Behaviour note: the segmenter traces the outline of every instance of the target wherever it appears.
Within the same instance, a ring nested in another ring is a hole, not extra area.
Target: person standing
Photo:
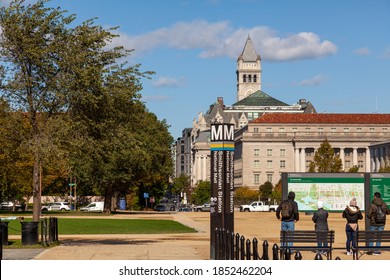
[[[315,224],[315,231],[317,231],[317,239],[318,247],[327,247],[327,236],[326,232],[329,230],[328,225],[328,218],[329,214],[327,210],[323,209],[323,202],[318,200],[317,205],[317,209],[318,209],[313,215],[312,220]]]
[[[342,217],[346,219],[347,223],[345,228],[347,240],[346,241],[346,250],[347,250],[346,254],[348,255],[352,255],[353,253],[351,249],[356,247],[356,239],[358,227],[358,220],[364,219],[360,209],[357,205],[357,203],[356,198],[353,198],[350,202],[350,203],[345,209],[342,214]]]
[[[367,217],[370,221],[370,230],[373,231],[383,231],[386,223],[386,215],[390,215],[390,210],[389,210],[387,205],[383,200],[380,193],[375,191],[374,196],[374,197],[370,206],[368,210]],[[374,250],[367,253],[368,254],[378,255],[382,253],[378,250]],[[380,240],[377,240],[376,245],[378,248],[381,244]],[[369,246],[373,246],[373,242],[369,242]],[[378,210],[382,210],[383,211],[378,211]]]
[[[281,221],[281,230],[284,231],[294,231],[295,229],[295,222],[299,221],[299,218],[298,205],[295,201],[295,193],[291,191],[288,194],[288,199],[281,202],[277,209],[276,210],[276,215],[277,219]],[[292,243],[288,243],[287,246],[292,246]],[[281,245],[284,246],[284,244]]]

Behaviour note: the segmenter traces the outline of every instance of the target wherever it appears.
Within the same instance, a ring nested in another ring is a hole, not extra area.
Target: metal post
[[[273,256],[273,260],[279,260],[279,248],[277,244],[275,243],[272,248]]]
[[[269,260],[269,255],[268,251],[269,247],[269,244],[267,240],[266,239],[263,243],[263,253],[262,260]]]
[[[298,250],[295,254],[295,255],[294,259],[297,260],[302,260],[302,255]]]

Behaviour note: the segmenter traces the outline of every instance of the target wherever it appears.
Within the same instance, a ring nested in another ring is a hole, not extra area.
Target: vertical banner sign
[[[215,252],[216,245],[215,234],[215,229],[218,228],[227,230],[230,232],[234,232],[234,203],[233,199],[234,191],[234,124],[212,124],[210,133],[211,167],[211,188],[210,211],[210,253],[211,259],[216,259]]]

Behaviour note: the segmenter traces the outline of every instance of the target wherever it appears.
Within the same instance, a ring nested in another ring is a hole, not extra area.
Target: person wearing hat
[[[357,204],[356,198],[353,198],[350,202],[346,207],[341,216],[347,220],[346,229],[346,238],[347,236],[346,245],[347,255],[351,255],[353,254],[351,250],[351,249],[356,247],[356,238],[358,227],[358,220],[364,219],[363,218],[363,216]]]
[[[329,230],[328,225],[328,218],[329,214],[328,211],[323,208],[323,202],[318,200],[317,205],[317,209],[318,209],[313,215],[312,220],[315,224],[315,231],[322,231],[326,232]],[[327,247],[326,236],[326,234],[317,233],[317,239],[318,247]],[[326,253],[321,251],[320,251],[320,253]]]

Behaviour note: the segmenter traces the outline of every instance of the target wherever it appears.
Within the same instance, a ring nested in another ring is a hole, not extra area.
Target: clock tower
[[[237,102],[245,98],[251,94],[261,89],[261,76],[262,72],[261,65],[261,60],[260,55],[257,54],[253,45],[252,39],[248,35],[242,54],[238,57],[237,62],[237,72],[236,70],[237,78]]]

